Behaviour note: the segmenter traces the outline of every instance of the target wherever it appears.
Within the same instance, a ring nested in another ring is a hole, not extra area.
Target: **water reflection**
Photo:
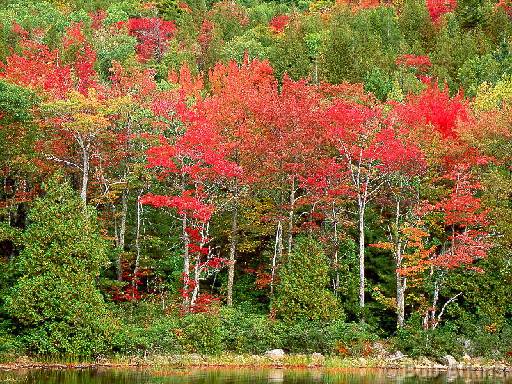
[[[255,384],[272,383],[295,384],[317,383],[338,384],[442,384],[448,383],[459,384],[512,384],[512,376],[501,374],[486,374],[482,372],[471,372],[459,373],[455,371],[446,373],[425,370],[421,371],[387,370],[294,370],[272,369],[263,370],[257,369],[201,369],[179,370],[128,370],[93,369],[89,370],[38,370],[0,371],[0,383],[12,383],[29,384],[33,383],[50,384],[133,384],[137,383],[148,384],[237,384],[251,383]]]

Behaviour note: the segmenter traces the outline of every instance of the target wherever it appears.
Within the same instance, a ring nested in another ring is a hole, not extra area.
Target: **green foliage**
[[[3,320],[0,324],[0,356],[16,355],[24,352],[23,350],[23,346],[20,339],[15,336],[14,332],[15,330],[13,324],[8,320]]]
[[[107,15],[104,21],[105,25],[109,26],[118,22],[123,21],[127,21],[130,15],[130,12],[133,8],[126,2],[118,2],[120,3],[115,3],[111,5],[106,9]]]
[[[58,10],[55,6],[45,1],[28,2],[21,0],[9,2],[9,5],[0,11],[0,20],[2,20],[0,31],[1,31],[0,40],[2,44],[8,44],[12,49],[12,43],[17,41],[13,37],[11,30],[14,21],[26,30],[38,30],[44,32],[42,41],[53,47],[69,24],[69,21],[63,13]]]
[[[113,344],[115,353],[140,355],[188,353],[215,354],[226,352],[241,354],[262,354],[269,349],[282,348],[291,353],[306,353],[319,352],[329,355],[337,354],[342,346],[354,356],[358,356],[364,353],[365,345],[378,338],[368,325],[360,323],[346,323],[340,320],[326,322],[320,321],[307,321],[285,322],[271,319],[266,315],[252,314],[238,309],[222,308],[218,314],[192,314],[182,317],[176,314],[164,314],[156,304],[143,303],[137,304],[126,303],[117,308],[123,323],[114,336]]]
[[[441,81],[446,81],[452,91],[458,91],[460,84],[458,81],[459,69],[463,67],[465,63],[475,59],[480,55],[485,55],[491,51],[491,44],[482,31],[474,30],[465,31],[454,17],[450,17],[437,36],[436,43],[431,56],[433,65],[432,72]]]
[[[327,260],[319,243],[310,237],[301,237],[296,239],[294,248],[279,272],[279,282],[276,288],[276,295],[272,302],[272,309],[276,311],[278,317],[287,320],[325,320],[336,319],[341,316],[341,310],[337,301],[333,294],[326,288],[329,283],[329,269]]]
[[[182,353],[183,350],[179,336],[180,322],[178,317],[168,315],[162,312],[158,305],[147,303],[121,303],[117,309],[118,315],[122,323],[113,337],[112,344],[112,352],[127,355],[168,354]]]
[[[490,53],[483,56],[470,59],[464,63],[458,72],[458,77],[468,96],[474,97],[482,83],[493,84],[500,78],[501,73],[499,64]]]
[[[494,359],[498,359],[512,349],[512,325],[508,322],[501,324],[494,323],[489,318],[477,317],[465,314],[455,321],[451,321],[433,330],[425,330],[421,327],[419,316],[414,316],[407,322],[406,326],[398,331],[394,341],[395,347],[411,357],[424,356],[438,358],[448,354],[461,358],[463,354]]]
[[[467,353],[471,356],[479,356],[494,359],[499,359],[512,350],[512,324],[508,322],[499,325],[488,318],[476,318],[472,316],[466,316],[457,320],[461,328],[461,332],[465,337]]]
[[[259,27],[257,28],[248,30],[244,34],[237,36],[223,46],[223,55],[225,59],[230,59],[235,60],[238,62],[242,62],[246,53],[250,59],[258,58],[263,59],[269,56],[272,43],[270,33],[267,27]]]
[[[398,15],[398,20],[399,28],[405,40],[409,46],[419,51],[422,51],[430,48],[434,40],[435,28],[431,21],[428,11],[426,7],[426,2],[422,0],[405,0]]]
[[[367,92],[372,92],[378,99],[382,100],[386,100],[387,96],[393,89],[393,83],[388,74],[384,73],[378,68],[373,68],[365,77],[364,85]]]
[[[275,320],[270,320],[267,316],[250,314],[235,309],[225,309],[221,311],[222,327],[222,344],[226,351],[241,353],[261,353],[274,348],[281,348],[292,353],[309,353],[318,352],[329,355],[337,354],[341,346],[346,347],[351,354],[357,356],[361,355],[366,344],[378,338],[368,325],[361,323],[346,323],[342,320],[324,321],[312,321],[302,320],[291,322],[287,322]]]
[[[182,15],[183,11],[179,6],[180,1],[176,0],[158,0],[156,3],[158,8],[159,14],[164,20],[176,20]]]
[[[14,268],[19,278],[5,299],[5,310],[19,326],[19,330],[28,349],[33,353],[54,354],[58,353],[85,356],[104,351],[111,327],[108,312],[96,284],[101,268],[105,266],[107,245],[99,233],[94,211],[86,207],[61,176],[57,176],[48,181],[45,195],[35,201],[29,216],[29,225],[23,235],[24,249],[14,261]]]
[[[2,123],[11,122],[22,122],[26,123],[31,120],[32,116],[30,112],[31,107],[33,106],[36,100],[34,95],[28,90],[18,86],[10,84],[2,80],[0,83],[0,111],[2,112],[1,119]]]
[[[189,353],[212,354],[219,354],[222,350],[222,338],[221,323],[220,319],[217,315],[213,314],[200,313],[186,316],[181,321],[181,338],[184,351]]]
[[[420,316],[416,314],[409,319],[404,327],[398,330],[394,343],[396,348],[409,356],[414,357],[425,356],[439,358],[448,354],[455,356],[457,358],[461,358],[464,352],[463,344],[463,340],[461,340],[456,328],[451,324],[431,330],[422,329]]]
[[[0,130],[0,164],[3,168],[7,166],[11,171],[25,171],[33,169],[33,165],[29,161],[32,157],[33,152],[32,147],[36,136],[33,122],[32,121],[32,108],[37,102],[36,97],[28,90],[8,83],[4,81],[0,81],[0,124],[4,128]]]
[[[358,82],[363,82],[366,75],[377,67],[385,71],[393,67],[396,54],[399,50],[401,42],[403,38],[393,10],[387,7],[379,7],[361,11],[354,15],[349,9],[341,8],[333,14],[322,51],[322,77],[326,80],[333,83],[339,83],[343,81]]]
[[[460,24],[465,28],[474,28],[481,24],[485,22],[486,17],[493,12],[493,5],[490,1],[484,0],[462,0],[457,3],[456,15],[458,19]]]
[[[308,48],[305,42],[304,37],[310,32],[305,30],[299,19],[292,19],[284,32],[279,34],[274,37],[275,41],[272,46],[269,53],[269,59],[275,71],[278,78],[282,77],[285,73],[295,80],[309,76],[311,67],[311,63],[308,54]]]
[[[270,349],[275,348],[282,345],[280,335],[277,331],[276,322],[269,320],[267,315],[258,315],[240,311],[240,310],[226,308],[221,311],[222,327],[222,343],[225,349],[231,352],[242,353],[261,354]]]
[[[508,76],[497,82],[495,86],[485,83],[481,84],[476,95],[474,103],[476,109],[484,111],[499,107],[512,101],[512,76]]]
[[[104,80],[108,80],[111,74],[110,69],[114,60],[122,64],[126,63],[127,60],[135,56],[135,48],[137,41],[135,37],[122,34],[103,34],[93,41],[97,50],[97,63],[98,71]]]

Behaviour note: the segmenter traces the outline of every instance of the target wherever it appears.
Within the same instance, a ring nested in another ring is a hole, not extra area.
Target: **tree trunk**
[[[396,285],[397,307],[397,329],[404,327],[405,313],[405,300],[406,280],[397,270],[396,275]]]
[[[239,201],[235,200],[235,204],[233,209],[232,220],[231,232],[230,247],[229,266],[228,271],[227,294],[227,305],[232,307],[233,303],[233,288],[234,280],[235,266],[236,258],[235,260],[236,253],[236,249],[238,237],[238,202]]]
[[[333,291],[336,297],[338,296],[338,292],[340,283],[339,264],[339,249],[338,226],[338,216],[336,210],[335,204],[333,201],[332,215],[333,213],[334,235],[334,242],[333,240],[334,246],[334,267],[336,272],[333,281]]]
[[[405,318],[405,300],[406,278],[402,276],[399,271],[402,265],[403,254],[402,253],[402,240],[400,231],[401,201],[400,197],[397,195],[396,202],[394,238],[395,248],[395,262],[396,266],[395,270],[396,284],[397,325],[397,329],[403,327]],[[393,230],[390,228],[390,237],[393,238]],[[402,182],[400,182],[400,190],[402,187]]]
[[[89,158],[90,156],[88,148],[83,141],[84,140],[81,140],[82,154],[82,183],[80,195],[83,202],[84,202],[84,206],[87,202],[87,191],[89,175],[89,166],[90,168]]]
[[[436,326],[436,314],[439,297],[440,286],[438,281],[435,281],[434,284],[433,299],[432,304],[430,308],[428,308],[423,320],[423,327],[425,330],[434,329]],[[433,268],[431,271],[431,276],[433,273]]]
[[[190,278],[190,265],[189,242],[190,242],[188,233],[187,232],[187,215],[183,213],[182,218],[182,233],[183,249],[184,253],[183,257],[184,261],[183,266],[183,298],[182,307],[184,312],[188,313],[190,309],[190,294],[189,290],[190,286],[189,282]]]
[[[194,284],[190,301],[189,308],[193,308],[195,306],[197,298],[199,297],[200,287],[201,274],[204,268],[201,264],[201,252],[196,252],[195,260],[194,265]],[[202,249],[206,244],[207,239],[209,231],[209,224],[202,224],[201,235],[201,240],[199,245]],[[210,254],[209,251],[207,258]]]
[[[128,193],[127,189],[124,189],[121,196],[121,216],[119,232],[118,243],[118,247],[120,251],[117,262],[117,277],[118,281],[122,281],[122,270],[121,257],[123,251],[124,253],[125,245],[126,223],[128,206],[127,201],[128,197]]]
[[[288,237],[288,250],[287,248],[288,255],[291,254],[292,250],[293,242],[293,228],[294,208],[296,199],[295,198],[295,178],[293,178],[292,181],[290,195],[290,202],[289,200],[290,205],[289,216]]]
[[[200,256],[199,254],[195,256],[194,269],[194,288],[193,288],[190,300],[190,308],[193,308],[195,304],[199,294],[200,284],[200,267],[201,259],[200,261]]]
[[[277,265],[277,260],[281,260],[283,247],[282,240],[282,225],[281,221],[279,221],[276,229],[276,233],[274,249],[274,255],[272,261],[271,279],[270,286],[270,294],[273,295],[275,278]]]
[[[136,256],[134,270],[133,269],[134,283],[139,270],[140,264],[141,249],[140,246],[140,233],[142,220],[143,210],[142,204],[139,202],[143,192],[143,189],[141,189],[136,201],[137,206],[136,215],[136,236],[135,240]]]
[[[360,308],[363,309],[365,305],[365,244],[364,221],[364,217],[365,209],[364,204],[360,204],[359,207],[359,300]]]

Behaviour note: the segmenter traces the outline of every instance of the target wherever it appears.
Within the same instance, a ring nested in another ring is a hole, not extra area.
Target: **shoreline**
[[[475,358],[461,362],[456,365],[444,365],[428,358],[422,357],[413,359],[405,357],[397,361],[384,358],[377,358],[371,357],[365,358],[305,355],[286,355],[279,358],[275,358],[262,355],[233,355],[203,356],[195,354],[187,355],[154,355],[146,357],[130,356],[115,358],[103,358],[88,362],[74,362],[42,361],[35,358],[19,357],[10,362],[0,363],[0,370],[5,371],[39,369],[51,369],[55,370],[70,369],[146,369],[150,370],[171,369],[185,369],[189,368],[202,369],[225,369],[229,368],[246,369],[307,369],[340,370],[361,370],[368,369],[426,371],[439,372],[479,372],[489,374],[497,374],[512,376],[512,365],[510,361]]]

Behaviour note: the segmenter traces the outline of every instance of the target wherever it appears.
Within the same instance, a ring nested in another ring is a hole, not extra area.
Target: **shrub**
[[[464,354],[463,343],[456,328],[453,324],[447,324],[432,330],[426,330],[422,328],[421,323],[420,315],[413,315],[404,327],[398,330],[394,343],[395,347],[407,355],[412,357],[425,356],[438,358],[448,354],[452,355],[459,358]]]
[[[297,238],[293,251],[288,257],[279,274],[280,281],[276,288],[276,294],[272,306],[278,317],[287,321],[308,320],[330,320],[339,318],[342,313],[335,296],[326,288],[329,283],[329,269],[328,262],[319,243],[310,237]]]
[[[181,320],[181,328],[176,330],[183,347],[184,352],[191,353],[197,353],[211,355],[222,353],[222,338],[221,321],[218,315],[203,313],[184,316]]]
[[[5,299],[5,311],[16,324],[29,352],[45,354],[62,354],[88,356],[105,351],[112,326],[111,319],[102,296],[96,285],[100,270],[107,263],[107,245],[100,235],[95,215],[74,193],[68,183],[63,180],[61,176],[57,176],[48,182],[45,196],[36,200],[28,218],[30,223],[23,235],[23,243],[25,247],[18,257],[14,259],[14,267],[19,277],[14,286],[9,290]]]
[[[222,344],[227,351],[238,353],[244,353],[259,354],[263,353],[267,350],[281,346],[280,336],[276,330],[276,322],[271,320],[265,315],[261,315],[246,313],[239,310],[229,308],[225,308],[221,310],[222,333]]]

